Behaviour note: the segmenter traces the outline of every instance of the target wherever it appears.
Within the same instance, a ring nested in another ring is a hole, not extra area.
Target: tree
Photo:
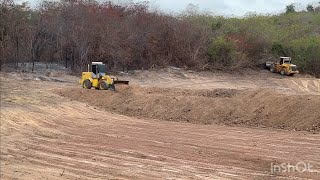
[[[192,3],[189,3],[187,7],[186,6],[185,14],[188,15],[192,15],[190,16],[195,15],[199,14],[199,6]]]
[[[12,0],[7,0],[0,3],[0,36],[1,34],[0,42],[0,60],[1,60],[0,64],[5,63],[14,63],[16,68],[18,69],[19,63],[23,63],[30,59],[30,39],[32,35],[32,29],[30,25],[32,11],[25,2],[20,5],[15,4]]]
[[[287,6],[286,9],[286,13],[295,13],[296,12],[295,7],[295,5],[293,4],[291,4]]]
[[[316,10],[314,8],[310,3],[307,7],[307,11],[310,12],[314,12]]]

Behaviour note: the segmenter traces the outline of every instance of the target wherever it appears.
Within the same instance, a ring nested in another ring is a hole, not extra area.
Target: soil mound
[[[57,90],[56,93],[74,100],[85,102],[94,106],[104,108],[110,111],[130,116],[164,120],[206,124],[216,124],[244,126],[265,127],[295,130],[320,131],[320,96],[308,95],[286,95],[277,93],[277,92],[265,89],[257,90],[245,90],[223,89],[206,90],[184,89],[134,86],[118,86],[117,92],[107,91],[90,90],[78,88],[64,89]]]

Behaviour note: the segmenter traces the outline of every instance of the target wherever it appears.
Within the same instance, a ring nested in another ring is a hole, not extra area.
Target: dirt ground
[[[250,72],[246,74],[230,75],[219,73],[198,73],[170,68],[165,70],[136,72],[132,74],[119,77],[130,80],[131,86],[118,86],[118,92],[87,90],[82,89],[77,82],[77,77],[55,73],[51,73],[44,77],[33,74],[1,73],[1,179],[320,179],[320,143],[319,124],[320,94],[319,79],[304,76],[290,77],[283,77],[265,72]],[[295,172],[271,173],[272,164],[279,165],[283,163],[297,164],[298,162],[311,163],[311,170],[303,173]],[[17,79],[12,86],[12,78]],[[292,117],[285,122],[287,116]],[[276,114],[280,118],[273,118]]]

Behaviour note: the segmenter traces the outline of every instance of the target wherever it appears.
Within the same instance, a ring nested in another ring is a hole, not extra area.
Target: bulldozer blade
[[[124,84],[129,85],[129,81],[125,81],[117,80],[113,82],[115,83],[113,84]]]
[[[116,91],[115,85],[113,84],[111,85],[109,85],[109,89],[112,91]]]

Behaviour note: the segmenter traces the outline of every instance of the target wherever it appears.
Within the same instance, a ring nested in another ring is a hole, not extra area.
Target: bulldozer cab
[[[92,78],[98,78],[102,77],[106,75],[106,68],[105,64],[104,64],[101,62],[92,62],[91,66]],[[90,67],[88,70],[88,72],[90,72]],[[89,65],[87,66],[89,67]]]
[[[280,65],[285,64],[291,64],[291,58],[289,57],[280,57]]]

